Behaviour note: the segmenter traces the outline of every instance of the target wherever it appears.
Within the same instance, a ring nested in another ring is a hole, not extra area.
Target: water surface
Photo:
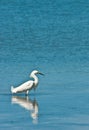
[[[1,0],[0,3],[0,105],[0,129],[5,130],[13,129],[14,130],[26,130],[30,129],[55,130],[53,129],[60,130],[88,130],[89,128],[89,6],[88,8],[89,2],[88,0],[54,0],[45,0],[41,1],[35,0],[34,1],[30,0]],[[11,85],[17,86],[26,81],[29,80],[29,73],[34,69],[39,70],[45,74],[45,77],[39,76],[39,85],[36,91],[37,92],[31,91],[27,98],[24,94],[16,95],[11,95],[10,89]]]

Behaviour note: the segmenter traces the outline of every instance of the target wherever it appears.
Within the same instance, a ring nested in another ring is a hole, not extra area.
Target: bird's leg
[[[26,93],[28,96],[29,91],[28,89]]]
[[[27,96],[26,95],[26,100],[29,101],[29,97]]]
[[[28,89],[26,92],[26,97],[28,95],[29,91]]]

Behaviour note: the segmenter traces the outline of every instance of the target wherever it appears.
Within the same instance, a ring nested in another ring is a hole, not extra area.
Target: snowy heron
[[[30,77],[31,78],[33,78],[33,80],[30,80],[26,82],[15,88],[12,86],[11,89],[12,95],[14,93],[18,93],[25,92],[27,95],[30,89],[31,91],[32,88],[36,88],[38,84],[38,76],[37,78],[36,74],[40,74],[43,75],[43,74],[36,70],[35,70],[31,72]]]

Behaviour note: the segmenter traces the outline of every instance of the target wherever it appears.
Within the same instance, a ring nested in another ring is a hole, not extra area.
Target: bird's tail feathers
[[[11,92],[13,92],[14,87],[12,85],[11,88]]]

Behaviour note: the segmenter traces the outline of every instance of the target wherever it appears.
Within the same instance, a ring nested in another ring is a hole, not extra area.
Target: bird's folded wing
[[[15,88],[14,88],[16,92],[21,92],[26,91],[32,88],[33,84],[33,81],[28,81],[23,84]]]

